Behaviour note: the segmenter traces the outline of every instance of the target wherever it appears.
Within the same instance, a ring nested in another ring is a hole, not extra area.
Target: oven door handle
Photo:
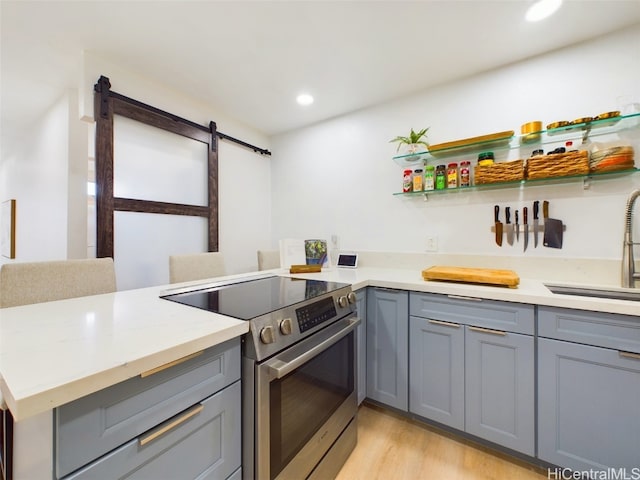
[[[357,327],[361,321],[358,317],[354,316],[346,319],[346,326],[322,340],[310,348],[305,349],[303,353],[291,359],[275,358],[269,361],[266,365],[269,369],[270,377],[279,379],[285,376],[299,367],[342,339]],[[322,332],[315,334],[321,336]],[[327,330],[332,329],[329,326]]]

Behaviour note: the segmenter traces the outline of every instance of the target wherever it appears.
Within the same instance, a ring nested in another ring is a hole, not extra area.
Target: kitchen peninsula
[[[17,435],[14,456],[14,468],[29,474],[29,479],[50,478],[56,467],[52,451],[55,435],[51,418],[55,409],[164,365],[237,339],[248,330],[246,322],[159,299],[160,294],[175,286],[161,286],[0,310],[0,386],[2,394],[16,421],[16,432],[26,425],[29,442]],[[304,277],[352,284],[354,292],[368,287],[405,292],[480,299],[541,307],[548,312],[559,309],[575,312],[600,312],[607,316],[625,318],[629,354],[640,354],[640,319],[637,302],[552,294],[538,279],[521,278],[518,288],[507,288],[423,281],[420,269],[363,267],[354,270],[330,269]],[[253,273],[227,277],[219,282],[258,275]],[[266,274],[289,275],[283,270],[275,270]],[[201,285],[203,282],[192,282],[179,287]],[[638,365],[634,379],[640,375]]]

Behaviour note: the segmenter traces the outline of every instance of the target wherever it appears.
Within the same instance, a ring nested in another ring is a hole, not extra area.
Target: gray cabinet
[[[408,292],[379,288],[369,288],[367,292],[367,350],[367,397],[387,405],[404,411],[408,411]]]
[[[535,452],[535,412],[534,391],[535,373],[533,332],[535,319],[533,306],[512,303],[412,292],[410,299],[410,397],[409,410],[413,413],[461,430],[522,453],[533,456]]]
[[[409,363],[410,367],[409,392],[409,408],[411,412],[460,430],[464,430],[464,330],[464,326],[460,324],[410,316],[410,328]]]
[[[125,478],[133,480],[180,479],[225,479],[233,474],[241,464],[240,437],[241,432],[240,381],[236,381],[233,385],[210,397],[146,434],[127,443],[67,477],[64,480],[80,480],[116,478]],[[162,432],[159,436],[147,442],[156,432]],[[231,448],[235,444],[239,448]]]
[[[357,364],[357,400],[360,405],[366,396],[366,337],[367,333],[366,328],[366,310],[367,288],[356,290],[356,302],[357,314],[361,321],[356,330],[357,346],[357,356],[356,360]]]
[[[532,336],[502,331],[495,331],[467,326],[465,332],[465,430],[469,433],[533,457],[535,450],[534,340]]]
[[[240,456],[230,452],[240,451],[240,340],[237,338],[145,373],[57,408],[54,413],[55,459],[56,478],[103,478],[116,476],[114,472],[118,471],[118,478],[132,474],[131,478],[159,478],[156,472],[173,472],[171,465],[188,459],[188,466],[183,467],[181,478],[191,478],[187,472],[196,472],[192,478],[226,478],[240,467]]]
[[[640,318],[622,315],[602,314],[539,306],[539,336],[538,345],[538,457],[555,465],[576,470],[598,470],[627,468],[628,475],[638,464],[640,445],[640,343]]]

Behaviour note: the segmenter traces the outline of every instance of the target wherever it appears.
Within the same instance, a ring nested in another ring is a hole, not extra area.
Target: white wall
[[[624,205],[629,192],[640,185],[639,175],[595,184],[585,191],[580,183],[567,186],[542,186],[430,196],[426,202],[420,197],[392,196],[401,190],[401,169],[392,159],[396,146],[387,142],[398,135],[406,135],[410,129],[430,126],[429,141],[433,144],[507,130],[520,131],[520,125],[530,120],[542,120],[544,125],[559,120],[590,116],[616,109],[618,96],[631,95],[640,100],[640,26],[612,35],[422,92],[413,96],[360,111],[307,128],[277,136],[273,140],[274,158],[272,170],[273,238],[328,238],[337,233],[341,249],[404,252],[425,252],[426,236],[437,236],[440,253],[463,253],[485,255],[522,255],[522,246],[497,248],[491,231],[494,203],[519,209],[537,199],[551,201],[552,216],[562,219],[567,225],[563,250],[529,248],[525,255],[531,257],[621,258]],[[636,165],[640,165],[640,146],[636,136]],[[411,71],[398,64],[398,75],[410,75]]]
[[[73,100],[73,92],[66,92],[55,104],[38,119],[20,141],[13,142],[9,150],[3,149],[0,165],[0,188],[2,201],[12,198],[16,198],[16,261],[0,257],[0,263],[20,261],[58,260],[68,258],[68,236],[70,187],[69,182],[70,160],[69,141],[71,133],[70,124],[70,106],[77,106],[77,99]]]

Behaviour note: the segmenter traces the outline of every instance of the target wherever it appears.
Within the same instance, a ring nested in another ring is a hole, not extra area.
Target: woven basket
[[[476,166],[474,172],[474,181],[476,185],[481,184],[485,184],[523,180],[524,177],[523,160],[517,160],[506,162],[496,163],[486,166]]]
[[[589,159],[587,151],[576,151],[570,152],[544,155],[528,158],[526,166],[526,179],[537,179],[575,175],[585,175],[589,173]]]

